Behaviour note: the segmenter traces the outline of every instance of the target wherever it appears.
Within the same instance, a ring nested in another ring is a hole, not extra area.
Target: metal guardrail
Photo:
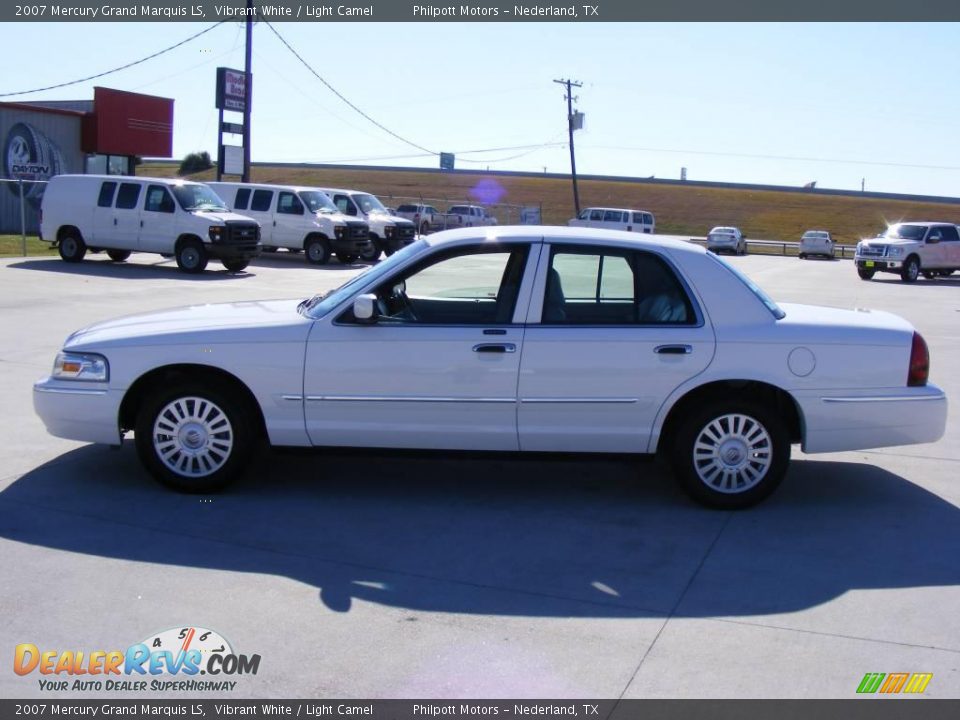
[[[756,240],[746,239],[745,241],[749,253],[750,246],[769,248],[780,248],[780,255],[799,255],[800,242],[765,240]],[[854,259],[856,246],[835,243],[834,246],[835,257],[842,259]],[[702,245],[706,245],[706,237],[691,237],[689,241]],[[778,254],[776,253],[766,253],[769,254]]]

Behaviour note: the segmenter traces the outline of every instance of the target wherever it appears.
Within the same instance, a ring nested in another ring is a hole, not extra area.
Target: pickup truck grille
[[[365,223],[348,223],[346,227],[345,236],[347,239],[358,240],[367,240],[369,235],[369,226]]]
[[[226,224],[226,231],[221,242],[224,244],[252,249],[256,248],[260,241],[260,226],[254,223],[240,222],[232,222],[228,221]]]
[[[858,253],[859,257],[879,258],[886,257],[889,246],[885,245],[874,246],[866,245],[862,245]]]

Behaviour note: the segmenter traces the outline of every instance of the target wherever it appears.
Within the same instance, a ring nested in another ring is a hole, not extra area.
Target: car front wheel
[[[790,459],[790,440],[784,424],[778,415],[757,404],[747,401],[728,400],[712,403],[684,419],[675,438],[673,461],[679,483],[690,496],[702,504],[721,509],[742,509],[756,504],[771,494],[783,479]]]
[[[863,280],[871,280],[875,274],[875,270],[869,268],[859,267],[857,268],[858,276]]]
[[[255,444],[254,424],[250,411],[236,395],[214,383],[190,383],[160,390],[148,398],[138,414],[135,431],[135,444],[141,461],[152,475],[163,484],[185,492],[202,493],[220,489],[240,475]]]
[[[187,273],[194,274],[202,273],[205,269],[208,263],[208,256],[206,251],[201,242],[196,240],[186,240],[180,244],[175,255],[177,264],[180,270]]]
[[[330,243],[326,238],[318,237],[311,237],[305,244],[305,252],[307,261],[311,264],[321,265],[326,264],[329,260],[331,253]]]
[[[920,273],[920,268],[918,260],[915,256],[910,256],[904,263],[901,269],[900,277],[903,282],[910,283],[914,282],[917,280]]]

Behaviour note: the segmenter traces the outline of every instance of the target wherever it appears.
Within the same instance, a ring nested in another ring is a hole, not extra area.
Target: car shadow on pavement
[[[319,601],[331,612],[348,612],[357,600],[416,611],[543,617],[718,617],[790,612],[810,608],[857,590],[960,585],[960,508],[880,467],[850,462],[796,460],[778,493],[753,510],[735,513],[706,510],[686,500],[660,465],[619,458],[461,456],[348,451],[264,453],[238,485],[219,495],[191,496],[166,491],[145,475],[130,444],[118,451],[95,446],[79,448],[25,474],[0,493],[0,537],[53,550],[147,563],[287,577],[317,588]],[[689,593],[694,579],[708,586]],[[89,583],[109,582],[93,574]]]
[[[150,263],[138,262],[115,262],[107,260],[104,254],[102,261],[97,255],[92,259],[77,263],[66,263],[58,258],[40,259],[30,259],[12,263],[7,268],[96,277],[127,278],[144,280],[157,279],[178,279],[190,281],[210,281],[239,280],[254,273],[250,269],[234,273],[226,270],[217,260],[211,260],[207,269],[203,273],[193,274],[180,271],[174,261],[160,259]]]

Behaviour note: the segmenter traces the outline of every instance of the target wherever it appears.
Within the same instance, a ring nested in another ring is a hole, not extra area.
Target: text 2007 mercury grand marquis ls
[[[210,491],[237,477],[260,436],[274,445],[665,454],[684,489],[700,502],[719,507],[746,507],[769,495],[785,475],[792,442],[811,453],[937,441],[945,430],[947,402],[943,391],[927,382],[929,359],[925,342],[909,323],[891,313],[776,304],[746,277],[698,246],[632,234],[576,228],[504,227],[450,231],[422,239],[331,292],[311,299],[196,306],[132,316],[97,324],[69,336],[49,376],[34,385],[35,408],[52,435],[115,446],[132,429],[142,463],[162,482],[186,491]]]

